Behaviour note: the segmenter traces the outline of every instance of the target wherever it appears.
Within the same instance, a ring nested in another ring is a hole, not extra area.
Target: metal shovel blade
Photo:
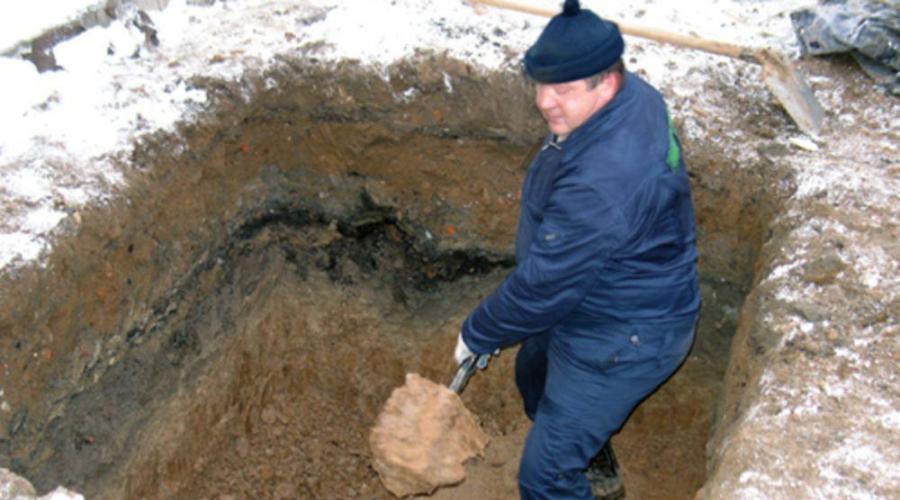
[[[754,56],[763,66],[763,78],[770,91],[791,117],[800,129],[813,135],[817,135],[821,130],[824,119],[824,111],[809,87],[792,66],[783,56],[771,50],[763,49],[756,52]]]

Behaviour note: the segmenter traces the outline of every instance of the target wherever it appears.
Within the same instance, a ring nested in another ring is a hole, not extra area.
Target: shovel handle
[[[756,58],[754,50],[725,42],[714,41],[692,36],[683,35],[653,28],[641,27],[615,21],[622,33],[628,35],[682,47],[695,49],[715,54],[726,56],[760,64],[762,63]],[[547,17],[558,15],[558,11],[526,4],[513,0],[470,0],[470,2]]]
[[[461,393],[469,379],[476,369],[485,369],[491,356],[489,353],[481,355],[471,356],[463,361],[459,366],[455,376],[449,386],[450,390],[458,394]]]
[[[766,83],[770,90],[801,130],[814,135],[818,134],[824,120],[824,111],[812,91],[800,75],[784,57],[771,49],[753,49],[728,43],[708,40],[702,38],[678,34],[650,28],[634,26],[622,23],[616,23],[624,34],[734,58],[761,65]],[[470,0],[471,2],[548,17],[556,15],[556,11],[525,4],[515,0]]]

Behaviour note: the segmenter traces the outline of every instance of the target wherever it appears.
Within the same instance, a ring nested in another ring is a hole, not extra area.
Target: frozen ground
[[[847,87],[849,81],[824,73],[807,75],[830,116],[831,126],[820,139],[785,130],[772,137],[760,137],[726,126],[739,118],[727,103],[696,93],[710,77],[732,82],[753,98],[768,99],[753,67],[721,58],[629,39],[630,65],[669,93],[692,138],[726,143],[738,162],[756,157],[762,144],[783,145],[797,191],[777,223],[787,231],[777,248],[771,248],[757,292],[766,312],[759,326],[780,339],[765,353],[770,362],[751,378],[751,400],[733,424],[733,434],[717,448],[722,466],[708,495],[718,498],[802,497],[807,498],[887,498],[900,492],[900,447],[896,446],[900,422],[900,396],[897,391],[898,260],[900,108],[896,99]],[[209,105],[205,93],[191,85],[196,75],[238,81],[280,64],[278,56],[303,51],[328,64],[352,58],[378,71],[423,49],[445,52],[484,71],[515,70],[521,53],[538,34],[544,19],[471,6],[455,0],[298,0],[217,1],[207,6],[172,0],[164,10],[146,10],[151,24],[127,4],[109,27],[98,26],[55,46],[58,71],[38,73],[30,63],[15,57],[0,57],[0,270],[8,277],[24,266],[41,265],[66,217],[77,225],[82,207],[112,199],[134,171],[128,156],[141,137],[159,130],[174,130],[178,122],[202,119]],[[607,17],[755,46],[771,45],[792,56],[797,50],[787,13],[812,1],[705,0],[666,2],[620,0],[584,3]],[[0,53],[71,18],[101,2],[46,1],[0,5]],[[790,354],[797,344],[817,350],[829,345],[831,356],[809,358]]]
[[[135,11],[122,6],[120,20],[107,27],[98,26],[57,45],[54,51],[60,70],[39,74],[31,63],[15,57],[0,57],[0,109],[4,109],[0,137],[0,269],[39,261],[58,222],[87,202],[103,202],[123,183],[130,148],[143,134],[172,129],[178,121],[195,119],[206,107],[206,94],[191,87],[191,78],[200,75],[231,80],[275,66],[278,54],[289,54],[303,47],[317,47],[316,56],[325,62],[351,58],[380,69],[421,49],[445,51],[486,71],[516,66],[523,49],[536,38],[544,19],[482,7],[477,10],[461,1],[374,0],[362,2],[259,0],[217,2],[210,6],[196,6],[174,0],[162,11],[148,10],[159,44],[154,46]],[[656,5],[652,2],[604,2],[598,10],[609,17],[652,26],[672,26],[681,31],[748,44],[771,44],[795,51],[785,11],[804,2],[741,2],[708,0],[690,2],[712,15],[701,19],[683,4]],[[76,2],[46,0],[39,2],[5,4],[2,8],[0,51],[7,52],[21,39],[26,40],[106,2],[83,0]],[[721,58],[682,51],[673,66],[671,50],[634,40],[634,46],[644,46],[635,68],[643,68],[654,82],[677,82],[693,67],[714,64],[733,64]],[[689,81],[681,90],[691,93]],[[167,3],[144,1],[152,6]]]

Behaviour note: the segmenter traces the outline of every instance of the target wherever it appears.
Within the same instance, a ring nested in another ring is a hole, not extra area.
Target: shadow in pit
[[[260,217],[242,224],[225,245],[197,266],[179,289],[155,306],[153,319],[125,334],[127,349],[111,360],[102,375],[93,386],[68,398],[65,415],[53,418],[32,449],[31,460],[14,463],[41,488],[61,483],[96,498],[202,497],[206,494],[242,491],[252,497],[268,490],[266,473],[257,478],[253,466],[273,461],[271,477],[318,477],[305,493],[322,497],[339,484],[364,485],[372,482],[365,441],[366,431],[393,387],[400,385],[407,370],[440,378],[439,361],[421,356],[424,349],[438,350],[453,339],[448,319],[460,320],[477,299],[476,289],[486,293],[482,280],[512,266],[509,258],[454,250],[443,254],[418,252],[389,211],[363,200],[363,210],[338,221],[294,207],[268,207]],[[228,463],[233,445],[245,450],[245,458],[259,451],[284,453]],[[446,286],[461,279],[467,283],[465,290]],[[332,465],[348,460],[352,463],[337,471]],[[274,436],[258,430],[258,425],[278,433]],[[274,405],[278,407],[276,420],[269,416]],[[251,465],[246,477],[234,480]],[[311,466],[303,460],[317,455]]]

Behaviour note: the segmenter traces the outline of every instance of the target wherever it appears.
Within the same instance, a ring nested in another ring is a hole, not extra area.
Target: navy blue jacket
[[[521,211],[516,240],[516,268],[497,289],[474,310],[463,324],[463,340],[474,353],[487,353],[549,330],[594,329],[610,323],[648,323],[677,321],[694,315],[699,308],[695,222],[689,179],[663,98],[655,89],[634,74],[626,73],[623,87],[609,103],[572,132],[564,142],[556,143],[550,135],[528,170],[522,193]]]

